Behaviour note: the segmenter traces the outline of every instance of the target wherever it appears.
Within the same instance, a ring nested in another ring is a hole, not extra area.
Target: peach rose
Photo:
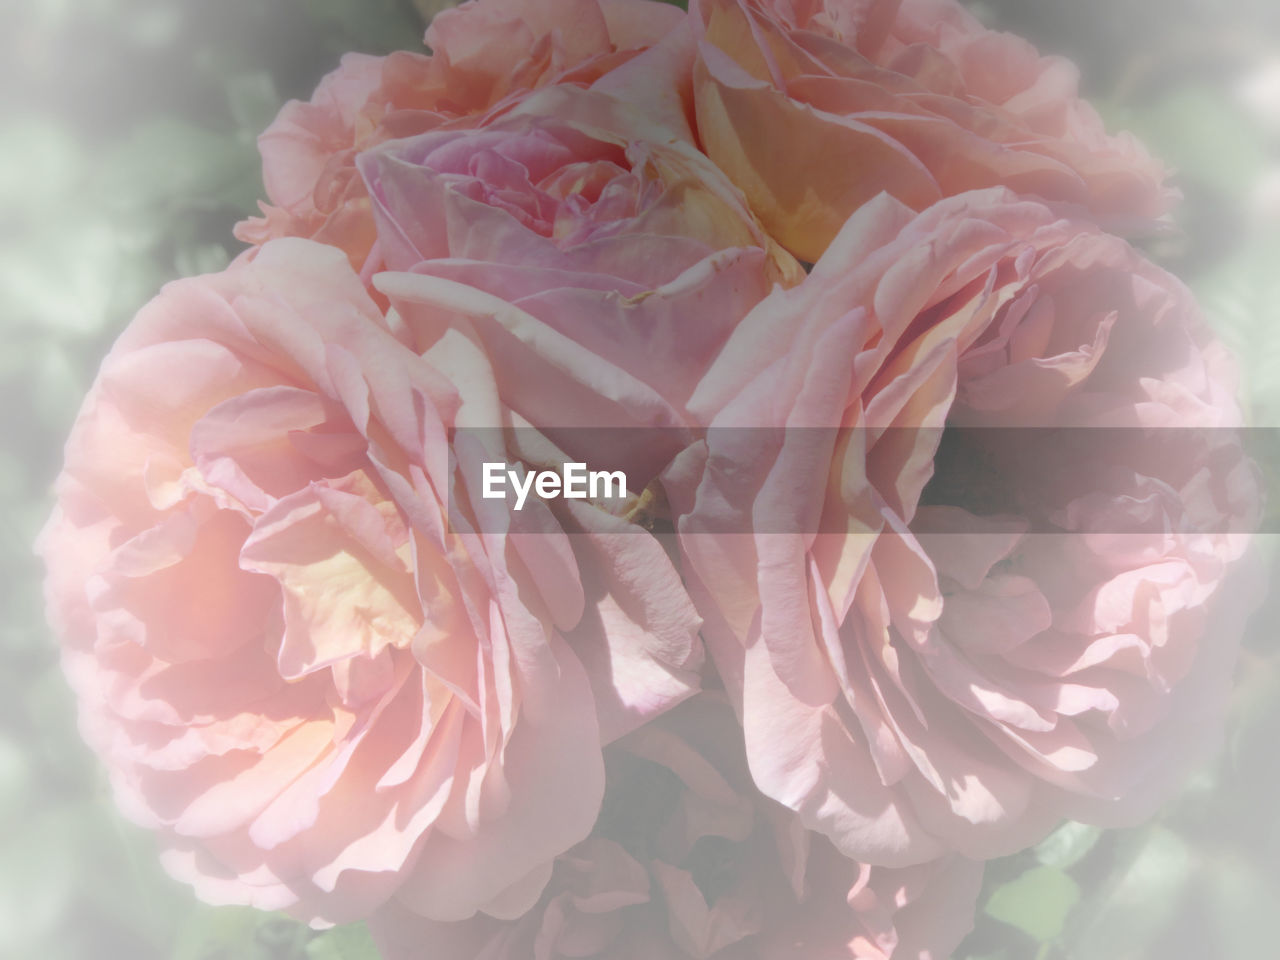
[[[1040,57],[1023,39],[985,29],[954,0],[692,0],[690,10],[700,40],[695,82],[698,133],[708,154],[744,191],[769,232],[802,260],[815,261],[855,209],[884,190],[917,211],[942,198],[977,188],[1001,186],[1049,200],[1077,203],[1115,227],[1133,228],[1166,212],[1173,194],[1162,186],[1164,171],[1131,136],[1108,137],[1097,114],[1077,96],[1077,72],[1067,60]]]
[[[946,958],[971,926],[982,870],[978,863],[957,857],[903,869],[871,868],[842,857],[827,840],[800,827],[793,814],[762,796],[751,783],[742,752],[741,733],[725,700],[707,693],[684,704],[615,745],[607,754],[608,784],[602,817],[591,838],[556,860],[550,885],[532,910],[505,920],[483,917],[459,924],[432,923],[392,905],[371,918],[370,927],[386,960],[568,960],[572,958],[619,960],[924,960]]]
[[[1232,429],[1241,425],[1232,365],[1179,282],[1142,259],[1122,241],[1005,190],[964,194],[917,214],[885,195],[857,212],[799,288],[775,293],[746,318],[690,404],[713,423],[705,446],[692,448],[667,477],[688,564],[685,581],[708,622],[703,635],[741,712],[753,774],[762,791],[793,809],[851,856],[892,866],[954,850],[979,858],[1007,854],[1036,841],[1062,816],[1111,825],[1148,814],[1218,729],[1236,642],[1251,606],[1253,565],[1241,559],[1257,509],[1257,479]]]
[[[271,205],[262,205],[264,217],[247,220],[237,227],[238,239],[257,246],[273,237],[302,236],[343,248],[358,271],[365,266],[376,238],[364,186],[353,165],[357,153],[392,138],[409,136],[446,124],[475,124],[486,111],[552,82],[589,85],[658,42],[685,19],[681,10],[650,0],[474,0],[436,15],[425,36],[432,55],[400,51],[384,57],[348,53],[337,70],[323,79],[309,102],[290,101],[259,139],[265,188]]]
[[[437,130],[370,150],[357,160],[374,203],[380,250],[390,268],[411,274],[383,274],[374,280],[425,345],[459,322],[474,331],[494,364],[504,402],[529,422],[548,431],[593,427],[678,427],[689,422],[684,406],[709,364],[740,319],[779,282],[792,286],[804,275],[799,265],[764,233],[733,186],[702,153],[635,111],[631,103],[603,93],[559,86],[534,94],[501,118],[476,131]],[[638,445],[628,437],[592,435],[594,450],[577,450],[582,459],[610,459],[599,444],[618,439],[627,447],[639,490],[675,453],[656,430]]]
[[[391,331],[340,250],[287,238],[221,274],[172,283],[129,325],[109,355],[72,431],[53,516],[42,535],[49,612],[63,643],[65,670],[80,698],[83,733],[104,760],[124,811],[160,834],[168,867],[208,901],[286,910],[316,923],[360,919],[391,896],[433,918],[462,919],[491,904],[540,896],[544,863],[588,836],[604,789],[601,744],[687,697],[699,684],[698,620],[664,551],[651,538],[619,532],[622,522],[585,502],[559,522],[539,502],[511,514],[502,505],[468,500],[453,476],[458,463],[507,453],[449,441],[449,430],[500,418],[491,370],[473,343],[447,336],[421,357]],[[476,534],[482,511],[500,513]]]

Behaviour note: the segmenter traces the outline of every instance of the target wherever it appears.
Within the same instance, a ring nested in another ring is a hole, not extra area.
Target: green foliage
[[[1083,859],[1095,847],[1103,832],[1100,828],[1073,822],[1065,822],[1056,831],[1034,848],[1033,855],[1040,864],[1060,870],[1067,870]]]
[[[249,908],[223,907],[199,912],[181,932],[176,942],[173,960],[292,960],[304,957],[305,945],[310,933],[305,927]]]
[[[995,890],[986,903],[985,911],[987,915],[1022,931],[1039,943],[1046,943],[1054,940],[1062,933],[1068,916],[1081,897],[1079,887],[1069,875],[1052,867],[1041,866],[1033,868]]]
[[[288,95],[305,95],[347,49],[382,50],[420,45],[423,26],[409,3],[386,2],[374,18],[369,3],[232,0],[214,7],[155,0],[90,0],[77,4],[45,1],[14,10],[13,30],[26,46],[23,108],[0,119],[0,206],[7,226],[0,236],[0,435],[0,644],[6,667],[0,674],[0,958],[55,960],[363,960],[377,956],[362,927],[319,934],[287,918],[245,908],[207,908],[161,870],[152,836],[124,822],[76,728],[76,710],[44,623],[39,570],[31,546],[49,511],[49,485],[61,462],[61,444],[105,349],[137,308],[173,277],[221,269],[238,250],[230,228],[255,211],[262,189],[256,139]]]
[[[1124,838],[1119,844],[1115,862],[1077,921],[1078,925],[1073,944],[1077,956],[1118,957],[1133,955],[1152,940],[1175,913],[1197,867],[1196,856],[1185,840],[1168,828],[1157,826]]]
[[[310,960],[377,960],[378,954],[377,949],[364,924],[356,924],[334,929],[314,939],[306,946],[306,957]]]

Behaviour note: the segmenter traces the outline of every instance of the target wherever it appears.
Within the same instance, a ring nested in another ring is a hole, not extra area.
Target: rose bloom
[[[650,537],[621,532],[623,522],[584,502],[557,520],[540,502],[508,515],[504,504],[470,501],[454,480],[455,461],[505,458],[506,451],[448,442],[448,430],[499,416],[493,373],[473,343],[447,336],[422,357],[383,319],[340,250],[286,238],[221,274],[174,282],[138,314],[109,354],[71,433],[53,515],[41,537],[50,617],[62,641],[66,673],[79,697],[83,732],[106,765],[122,809],[159,834],[167,867],[209,901],[285,910],[317,924],[356,920],[394,895],[409,909],[442,919],[462,919],[492,904],[538,899],[548,861],[589,835],[604,785],[601,746],[689,695],[700,683],[699,622],[664,551]],[[500,514],[477,533],[482,510]]]
[[[971,927],[982,871],[978,863],[955,856],[927,864],[898,869],[868,867],[841,856],[827,839],[801,828],[793,813],[762,796],[752,785],[742,751],[741,732],[725,699],[714,693],[696,697],[612,746],[607,754],[608,782],[602,817],[590,838],[556,860],[550,883],[534,909],[505,921],[488,916],[453,924],[433,923],[393,905],[370,919],[370,929],[386,960],[568,960],[575,957],[623,960],[944,960]]]
[[[1257,478],[1232,429],[1241,425],[1231,359],[1207,331],[1187,290],[1117,238],[996,189],[949,199],[918,215],[884,195],[855,214],[801,286],[774,294],[746,318],[690,404],[713,423],[705,445],[690,449],[666,476],[687,560],[686,581],[707,622],[703,635],[740,712],[755,782],[852,856],[885,865],[915,862],[952,849],[977,858],[1008,854],[1038,840],[1062,816],[1110,825],[1146,816],[1218,731],[1236,643],[1253,601],[1253,565],[1241,559],[1257,509]]]
[[[375,233],[363,184],[353,165],[356,154],[386,140],[420,133],[444,124],[475,125],[486,112],[550,82],[590,85],[655,44],[685,19],[683,12],[669,5],[648,0],[476,0],[438,13],[425,34],[431,55],[400,51],[381,57],[348,53],[338,69],[322,80],[309,102],[290,101],[259,139],[268,204],[262,204],[264,216],[238,225],[237,237],[256,246],[273,237],[301,236],[338,246],[346,251],[357,270],[367,265],[366,275],[379,266],[376,255],[370,262]],[[629,82],[625,72],[613,82],[624,86]]]
[[[495,366],[504,402],[531,424],[552,432],[569,428],[679,427],[690,421],[684,404],[739,320],[777,284],[793,285],[804,276],[799,264],[764,233],[736,189],[702,153],[634,109],[631,102],[596,91],[557,87],[539,92],[481,130],[437,130],[364,153],[357,161],[373,199],[381,253],[390,268],[411,273],[377,276],[374,286],[390,297],[423,346],[459,324],[480,340]],[[620,445],[639,490],[674,454],[667,442],[677,435],[653,431],[638,442],[624,434],[590,433],[590,442],[573,449],[573,437],[560,437],[573,455],[586,460],[611,460],[606,447]]]
[[[977,188],[1005,186],[1026,194],[1080,205],[1115,228],[1134,229],[1165,212],[1173,195],[1162,187],[1163,169],[1131,136],[1109,137],[1095,111],[1077,97],[1077,71],[1067,60],[1040,57],[1026,40],[985,29],[954,0],[692,0],[689,9],[700,39],[695,81],[698,133],[706,151],[744,191],[771,234],[804,261],[816,260],[854,209],[884,190],[918,211],[941,198]]]

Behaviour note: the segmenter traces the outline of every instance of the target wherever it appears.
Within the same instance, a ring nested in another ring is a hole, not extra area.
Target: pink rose
[[[713,423],[705,448],[692,448],[666,479],[678,510],[691,592],[708,622],[703,634],[741,713],[753,775],[763,791],[793,809],[851,856],[892,866],[955,850],[977,858],[1008,854],[1037,840],[1062,816],[1112,825],[1148,813],[1217,730],[1236,642],[1251,606],[1252,565],[1240,561],[1257,508],[1256,477],[1232,430],[1242,423],[1229,357],[1207,331],[1187,290],[1116,238],[996,189],[947,200],[918,215],[884,195],[855,214],[801,286],[773,294],[744,321],[690,404]]]
[[[425,37],[432,55],[398,51],[384,58],[348,53],[339,68],[322,81],[309,102],[290,101],[259,139],[268,204],[263,206],[264,217],[247,220],[237,228],[238,239],[257,246],[273,237],[301,236],[342,247],[358,271],[368,260],[375,237],[365,189],[353,165],[357,153],[389,139],[417,134],[447,123],[471,125],[493,107],[551,82],[589,85],[655,44],[685,19],[683,13],[670,5],[644,0],[474,0],[436,15]]]
[[[459,323],[474,331],[495,366],[504,402],[538,428],[678,427],[689,422],[683,405],[736,324],[776,283],[795,284],[804,273],[759,227],[737,191],[702,153],[636,111],[630,103],[597,91],[556,87],[537,93],[479,131],[437,130],[365,153],[357,161],[373,198],[381,252],[389,267],[412,274],[383,274],[374,280],[425,345]],[[655,430],[638,445],[630,438],[593,436],[594,457],[608,459],[600,444],[621,439],[633,461],[627,475],[653,476],[675,453]]]
[[[608,786],[601,820],[590,838],[556,860],[549,885],[533,909],[505,920],[486,916],[455,924],[433,923],[392,906],[372,917],[370,927],[386,960],[568,960],[573,957],[618,960],[922,960],[947,957],[970,927],[982,872],[979,864],[957,857],[903,869],[871,868],[842,857],[828,841],[800,827],[793,814],[759,794],[752,786],[741,747],[741,733],[726,702],[712,693],[693,699],[617,743],[607,754]]]
[[[221,274],[173,283],[139,314],[111,351],[72,431],[53,516],[42,536],[49,612],[63,643],[65,670],[80,698],[83,732],[104,760],[122,808],[160,835],[168,867],[208,901],[286,910],[314,922],[358,919],[392,896],[431,917],[460,920],[495,902],[540,896],[544,863],[588,836],[604,788],[601,744],[687,697],[699,684],[698,620],[664,551],[648,537],[624,533],[622,522],[583,502],[557,520],[540,502],[509,514],[502,504],[469,500],[453,476],[457,463],[508,456],[473,439],[450,446],[448,430],[500,418],[492,372],[474,344],[450,335],[421,356],[393,334],[341,252],[309,241],[281,239]],[[485,534],[475,533],[484,511],[496,511]]]
[[[1025,40],[985,29],[954,0],[691,0],[691,15],[699,33],[699,60],[695,74],[698,133],[707,152],[744,191],[769,232],[802,260],[815,261],[854,209],[884,190],[917,211],[943,197],[982,187],[1007,186],[1017,192],[1081,205],[1114,225],[1132,227],[1167,210],[1172,194],[1162,187],[1164,171],[1131,136],[1108,137],[1097,114],[1077,96],[1077,72],[1067,60],[1040,57]]]

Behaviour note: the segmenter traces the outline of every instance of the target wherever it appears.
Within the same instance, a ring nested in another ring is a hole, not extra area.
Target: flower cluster
[[[1256,593],[1247,535],[1258,511],[1256,471],[1241,450],[1233,368],[1184,288],[1125,241],[1155,228],[1177,199],[1161,167],[1132,138],[1111,136],[1077,93],[1073,67],[981,25],[952,0],[692,0],[688,11],[649,0],[474,0],[436,16],[422,53],[346,57],[307,103],[289,103],[260,140],[269,205],[236,231],[251,246],[223,273],[173,282],[132,321],[106,358],[69,438],[54,513],[41,537],[48,607],[83,723],[125,813],[157,832],[167,867],[208,901],[286,911],[317,926],[366,919],[389,960],[824,960],[946,957],[971,925],[984,860],[1034,844],[1064,817],[1111,825],[1147,817],[1216,732],[1238,638]],[[623,472],[629,487],[618,501],[531,498],[519,511],[466,480],[494,462],[520,473],[569,462]]]

